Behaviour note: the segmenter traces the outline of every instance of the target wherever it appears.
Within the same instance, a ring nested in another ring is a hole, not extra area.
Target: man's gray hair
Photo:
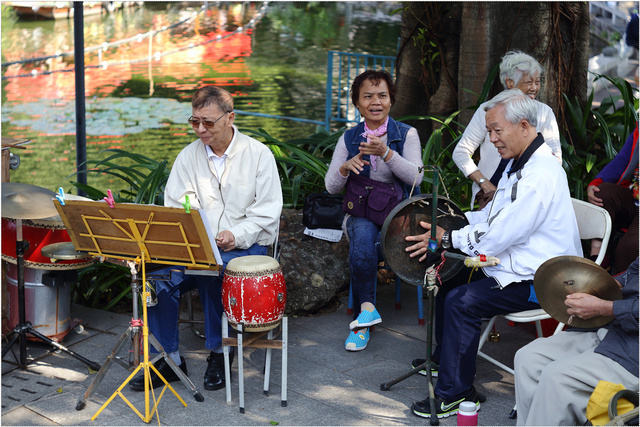
[[[518,89],[509,89],[501,92],[489,101],[484,108],[485,112],[502,105],[505,109],[505,119],[512,124],[517,124],[523,119],[529,122],[532,127],[537,127],[537,107],[535,101]]]
[[[534,58],[529,55],[517,50],[510,51],[505,54],[500,64],[500,80],[506,90],[506,79],[511,79],[516,87],[523,77],[528,76],[532,78],[539,75],[542,75],[543,69],[541,65]]]

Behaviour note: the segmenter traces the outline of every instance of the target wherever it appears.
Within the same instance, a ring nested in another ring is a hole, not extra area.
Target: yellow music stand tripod
[[[205,400],[189,379],[167,354],[154,336],[148,332],[146,301],[152,296],[147,288],[146,273],[146,263],[153,263],[184,266],[192,269],[207,270],[212,274],[218,274],[221,264],[217,248],[211,245],[210,234],[203,211],[146,205],[128,204],[109,204],[102,202],[67,200],[64,205],[55,199],[55,205],[77,250],[83,250],[103,260],[107,259],[119,263],[126,262],[132,273],[133,308],[134,316],[130,327],[122,336],[111,354],[98,373],[82,399],[77,402],[76,410],[84,409],[86,399],[90,397],[104,377],[112,361],[120,362],[116,355],[133,334],[135,364],[139,361],[139,332],[142,331],[143,359],[126,379],[92,417],[92,421],[118,396],[146,423],[150,422],[154,414],[158,415],[158,405],[168,388],[186,408],[185,402],[149,360],[149,342],[161,353],[155,360],[163,357],[180,379],[194,394],[195,399],[200,402]],[[143,370],[145,387],[145,403],[144,416],[121,392],[140,370]],[[137,274],[142,271],[142,323],[137,317]],[[165,384],[157,399],[151,385],[151,369]],[[150,394],[154,403],[151,408]]]

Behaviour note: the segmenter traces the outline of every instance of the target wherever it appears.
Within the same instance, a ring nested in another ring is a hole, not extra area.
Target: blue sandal
[[[365,328],[364,332],[360,331],[356,333],[355,331],[351,331],[345,343],[345,349],[348,351],[359,351],[364,350],[367,346],[370,336],[369,330]]]
[[[365,310],[361,311],[356,320],[352,321],[349,326],[351,330],[360,329],[372,326],[381,323],[382,321],[381,317],[376,309],[372,312]]]

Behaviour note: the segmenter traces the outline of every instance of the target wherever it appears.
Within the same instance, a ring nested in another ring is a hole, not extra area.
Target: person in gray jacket
[[[541,338],[520,349],[515,355],[515,379],[517,415],[518,425],[585,425],[587,404],[598,382],[602,380],[622,385],[629,390],[638,391],[639,359],[638,333],[639,329],[639,306],[638,257],[625,272],[615,277],[622,290],[623,300],[607,301],[586,293],[574,293],[566,296],[567,313],[587,320],[601,315],[614,316],[614,320],[598,330],[576,329],[568,330],[547,338]]]

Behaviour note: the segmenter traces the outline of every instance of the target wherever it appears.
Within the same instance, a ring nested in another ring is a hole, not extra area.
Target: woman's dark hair
[[[395,99],[396,89],[391,76],[387,71],[381,70],[366,70],[355,78],[351,87],[351,99],[354,106],[357,106],[359,98],[360,89],[365,80],[370,80],[375,86],[379,85],[381,80],[384,80],[387,84],[389,91],[390,100],[392,105],[395,103]]]

